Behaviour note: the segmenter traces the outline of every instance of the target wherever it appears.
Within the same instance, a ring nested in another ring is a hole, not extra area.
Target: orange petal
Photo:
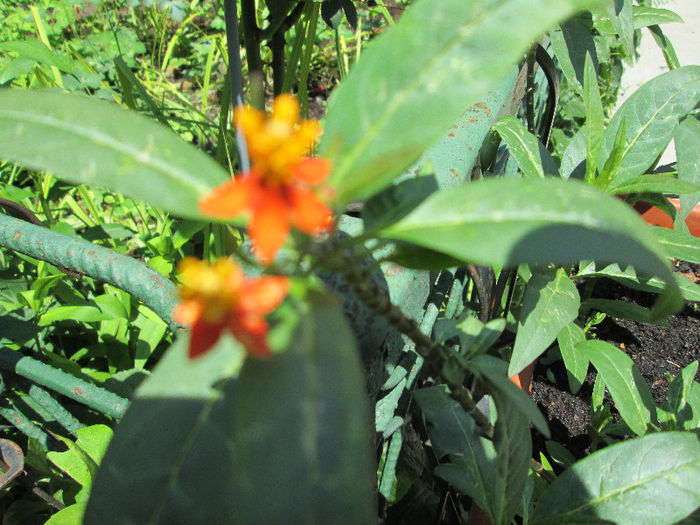
[[[257,196],[251,220],[249,224],[248,232],[253,242],[254,251],[262,264],[269,264],[273,260],[278,250],[282,247],[290,230],[289,207],[282,195],[277,190],[261,190]]]
[[[190,335],[189,348],[189,358],[193,359],[202,355],[214,346],[220,337],[225,326],[224,322],[212,324],[200,320],[194,324]]]
[[[332,211],[311,189],[295,187],[290,189],[293,213],[293,218],[294,224],[299,230],[310,234],[319,233],[329,227],[331,223]]]
[[[256,185],[257,179],[255,173],[241,175],[217,187],[210,193],[204,196],[199,202],[199,211],[206,215],[219,218],[233,218],[238,216],[242,213],[249,207],[254,186]]]
[[[287,277],[274,276],[270,277],[263,277],[247,280],[241,289],[236,307],[251,313],[265,314],[270,312],[279,306],[288,293],[289,283]]]
[[[332,168],[330,161],[324,158],[303,158],[295,165],[295,177],[311,185],[317,185],[325,181],[330,173]]]
[[[192,327],[202,316],[204,309],[203,303],[198,299],[189,299],[181,302],[177,305],[175,307],[172,314],[175,321],[183,326]]]
[[[258,357],[270,357],[270,350],[267,344],[268,325],[264,317],[256,314],[248,314],[234,313],[231,317],[229,324],[229,328],[234,336],[245,347],[249,354]]]

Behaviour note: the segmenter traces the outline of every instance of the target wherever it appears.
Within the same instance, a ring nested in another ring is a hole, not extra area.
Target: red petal
[[[332,169],[330,161],[324,158],[304,158],[295,165],[295,177],[311,185],[317,185],[325,181],[328,177]]]
[[[265,319],[261,315],[253,314],[244,314],[237,312],[232,315],[229,324],[229,328],[234,336],[246,349],[250,355],[257,357],[269,357],[271,354],[266,339],[268,331],[268,325]]]
[[[247,280],[241,288],[237,304],[237,308],[251,313],[266,314],[277,308],[282,303],[288,292],[289,285],[287,277],[273,276]]]
[[[278,191],[260,188],[255,200],[255,205],[250,223],[248,228],[248,232],[253,242],[254,251],[262,264],[269,264],[273,260],[278,250],[282,247],[290,230],[290,214],[287,202]]]
[[[321,232],[329,227],[331,223],[332,213],[330,209],[312,190],[297,187],[290,190],[293,212],[293,220],[296,227],[303,232],[312,234]]]
[[[225,322],[212,324],[199,320],[193,325],[190,336],[189,347],[189,358],[193,359],[202,355],[212,348],[220,337],[225,326]]]
[[[219,218],[233,218],[238,216],[242,213],[250,206],[252,193],[257,183],[257,177],[253,173],[241,175],[219,186],[199,200],[199,210],[206,215]]]

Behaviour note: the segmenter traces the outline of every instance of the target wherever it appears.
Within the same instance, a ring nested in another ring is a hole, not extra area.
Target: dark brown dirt
[[[650,387],[655,403],[659,406],[666,400],[668,389],[668,374],[674,377],[686,366],[700,358],[700,303],[688,303],[682,311],[668,319],[670,327],[608,317],[595,329],[597,337],[622,349],[632,358]],[[586,427],[590,424],[590,399],[596,372],[590,367],[585,383],[575,396],[570,393],[565,369],[561,360],[548,365],[539,364],[534,375],[531,396],[546,416],[552,433],[552,439],[562,444],[578,459],[590,453],[591,440]],[[649,308],[658,296],[654,294],[641,292],[629,289],[611,280],[603,279],[597,283],[592,297],[624,300]],[[676,269],[685,276],[697,282],[700,275],[699,266],[681,262],[676,264]],[[544,438],[535,437],[536,448],[543,450]],[[700,381],[700,370],[695,379]]]

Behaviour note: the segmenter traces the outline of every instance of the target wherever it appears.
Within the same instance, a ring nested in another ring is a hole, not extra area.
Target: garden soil
[[[621,349],[631,358],[640,370],[650,388],[656,405],[661,405],[667,398],[669,381],[667,376],[677,376],[684,367],[700,358],[700,303],[687,302],[683,310],[668,319],[668,325],[650,324],[608,317],[594,329],[596,337]],[[531,396],[547,418],[552,435],[551,439],[563,444],[578,460],[590,453],[591,440],[586,427],[590,424],[590,400],[596,373],[591,365],[582,389],[575,395],[570,394],[566,371],[561,360],[548,365],[539,364],[535,371],[532,387]],[[650,308],[658,296],[633,290],[607,279],[601,279],[595,286],[593,297],[622,300]],[[700,284],[700,266],[677,261],[675,270],[695,282]],[[543,450],[544,438],[536,435],[536,449]],[[694,378],[700,382],[700,369]],[[607,394],[607,401],[612,402]]]

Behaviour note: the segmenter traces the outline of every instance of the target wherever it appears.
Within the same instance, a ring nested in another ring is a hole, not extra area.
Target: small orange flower
[[[245,346],[249,353],[257,357],[266,357],[271,354],[266,341],[268,326],[264,316],[279,306],[287,294],[289,281],[284,277],[264,277],[248,279],[235,262],[227,258],[219,259],[211,266],[190,256],[181,261],[178,267],[182,282],[180,293],[181,302],[176,306],[173,315],[176,322],[191,328],[189,357],[194,358],[203,354],[213,346],[225,330],[229,330],[234,337]]]
[[[234,114],[235,124],[244,134],[252,163],[250,170],[216,188],[199,202],[200,212],[210,216],[220,218],[234,218],[246,212],[252,213],[248,229],[256,254],[262,263],[267,264],[272,261],[287,237],[292,225],[308,234],[319,234],[330,225],[332,212],[313,189],[325,181],[332,169],[327,159],[307,157],[320,132],[319,124],[313,120],[299,120],[299,107],[295,97],[285,93],[275,99],[272,114],[268,117],[262,112],[248,106],[237,108]]]

